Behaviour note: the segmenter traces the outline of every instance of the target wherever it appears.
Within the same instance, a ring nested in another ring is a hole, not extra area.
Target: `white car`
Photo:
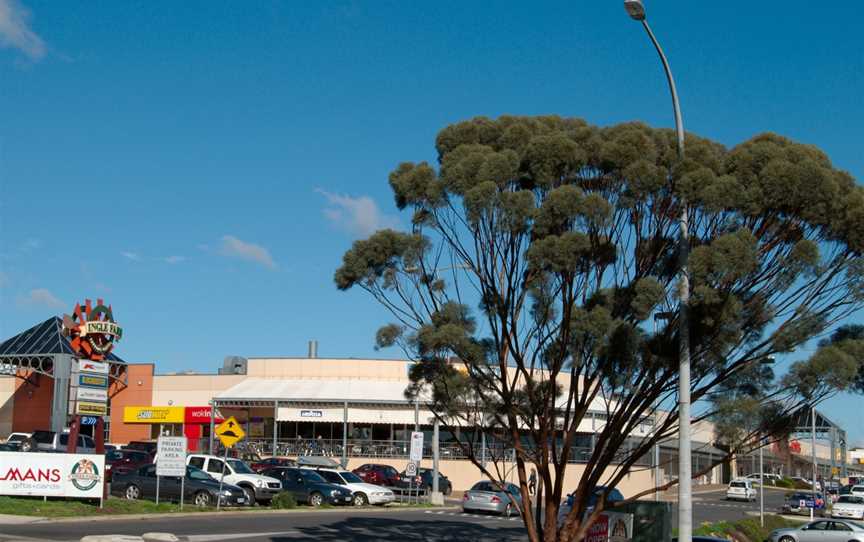
[[[258,502],[269,502],[278,493],[282,490],[281,480],[257,474],[242,460],[234,458],[228,458],[226,463],[220,457],[203,454],[192,454],[187,457],[187,464],[202,470],[218,481],[222,476],[224,467],[224,483],[240,487],[245,493],[251,504]]]
[[[734,500],[755,501],[757,494],[756,490],[754,489],[751,481],[747,479],[738,479],[731,481],[727,489],[726,496],[726,500]]]
[[[850,494],[853,495],[860,496],[864,497],[864,485],[855,485],[850,488]]]
[[[824,520],[817,520],[798,527],[777,529],[771,532],[769,538],[769,542],[825,542],[835,540],[845,542],[864,542],[864,526],[854,521]]]
[[[864,520],[864,496],[853,495],[841,495],[831,508],[831,518],[839,518]]]
[[[342,470],[322,468],[318,468],[314,470],[325,479],[329,483],[343,487],[351,491],[354,505],[361,506],[366,504],[379,505],[384,505],[392,502],[396,499],[392,490],[376,485],[367,483],[352,472],[346,470]]]

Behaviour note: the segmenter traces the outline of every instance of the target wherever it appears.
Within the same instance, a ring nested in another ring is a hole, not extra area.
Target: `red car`
[[[392,466],[381,464],[365,464],[352,471],[366,483],[383,486],[400,488],[407,487],[407,482],[402,480],[402,478],[398,471]]]
[[[123,474],[131,472],[136,470],[142,466],[152,463],[153,459],[151,455],[144,451],[138,450],[120,449],[122,450],[113,450],[106,453],[105,462],[106,477],[110,480],[113,473]]]
[[[280,467],[296,467],[298,463],[294,460],[287,457],[270,457],[265,459],[261,459],[250,464],[250,468],[256,473],[260,473],[265,470]]]

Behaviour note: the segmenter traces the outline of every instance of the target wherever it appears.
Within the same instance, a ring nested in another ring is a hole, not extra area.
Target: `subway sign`
[[[125,407],[123,417],[124,423],[143,423],[147,424],[174,423],[184,423],[184,419],[185,411],[184,407],[176,407],[171,406],[167,407]]]

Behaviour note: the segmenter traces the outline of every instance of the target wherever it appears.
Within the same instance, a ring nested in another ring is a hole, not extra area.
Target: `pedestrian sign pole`
[[[233,416],[231,416],[215,428],[215,433],[225,449],[221,471],[219,489],[219,493],[217,497],[217,511],[221,505],[225,471],[227,464],[228,449],[232,447],[245,437],[245,433],[241,426]]]

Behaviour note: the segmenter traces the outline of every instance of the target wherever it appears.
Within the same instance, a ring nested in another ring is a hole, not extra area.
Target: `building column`
[[[272,450],[272,455],[277,457],[278,425],[278,420],[279,400],[274,401],[274,410],[273,427]]]
[[[344,400],[343,407],[343,436],[342,443],[343,441],[342,452],[342,468],[347,470],[348,462],[348,442],[347,438],[348,432],[348,402]]]
[[[62,433],[63,429],[67,427],[67,421],[69,414],[69,392],[72,364],[76,362],[72,355],[65,354],[53,355],[53,370],[54,376],[52,400],[52,408],[50,416],[50,429],[56,433]]]

